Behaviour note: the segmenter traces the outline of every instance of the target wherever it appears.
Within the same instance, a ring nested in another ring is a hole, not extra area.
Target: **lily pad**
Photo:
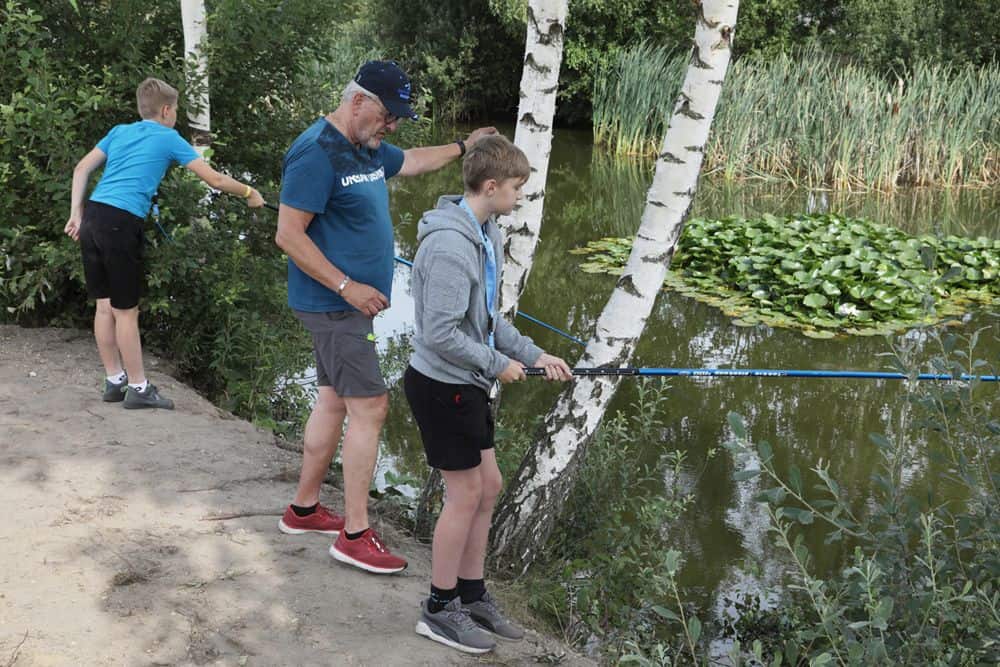
[[[737,326],[750,326],[759,321],[771,326],[797,328],[808,336],[825,338],[840,332],[855,335],[883,334],[959,316],[974,306],[1000,304],[1000,239],[911,236],[895,228],[864,219],[829,214],[758,218],[692,219],[686,225],[663,286],[715,306],[735,317]],[[631,249],[631,239],[605,237],[570,252],[588,257],[580,266],[582,271],[620,275]]]

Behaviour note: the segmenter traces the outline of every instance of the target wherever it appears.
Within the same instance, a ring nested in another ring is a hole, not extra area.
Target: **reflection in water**
[[[686,452],[692,470],[702,469],[709,448],[720,448],[729,436],[726,414],[732,410],[746,417],[753,439],[772,442],[779,471],[796,464],[807,488],[817,481],[810,471],[820,461],[829,463],[831,475],[847,490],[856,511],[862,511],[872,495],[871,476],[881,461],[867,434],[877,432],[909,442],[908,458],[903,467],[907,483],[947,493],[927,455],[930,445],[907,427],[906,383],[890,380],[675,377],[661,419],[666,425],[661,442],[649,442],[649,459],[675,449]],[[601,236],[632,236],[639,223],[652,165],[616,162],[591,149],[589,132],[558,131],[553,147],[542,235],[521,308],[586,340],[614,286],[612,278],[577,272],[578,258],[566,251]],[[887,341],[876,338],[812,340],[790,330],[736,327],[716,309],[672,293],[663,293],[655,307],[633,362],[638,366],[685,367],[728,367],[887,370]],[[723,614],[723,593],[740,589],[773,595],[787,564],[766,535],[767,519],[754,500],[760,481],[733,481],[734,463],[725,455],[708,461],[704,475],[681,481],[696,495],[696,503],[669,534],[687,559],[681,582],[703,603]],[[723,184],[703,178],[692,214],[712,217],[833,211],[894,225],[908,232],[1000,237],[1000,190],[912,190],[888,197],[878,193],[811,192],[763,183]],[[416,222],[441,194],[460,192],[461,180],[458,164],[440,172],[414,179],[393,179],[391,202],[395,218],[407,221],[397,228],[398,254],[409,259],[415,251]],[[399,470],[422,478],[426,471],[419,439],[402,397],[393,393],[383,448]],[[505,422],[522,429],[552,404],[559,387],[531,379],[505,392]],[[413,327],[408,268],[397,266],[391,309],[375,321],[381,345],[392,334]],[[517,326],[549,351],[575,362],[583,348],[520,319]],[[819,573],[832,571],[847,545],[823,547],[821,526],[804,526]],[[611,410],[626,410],[636,399],[634,384],[654,379],[625,379]],[[1000,351],[995,336],[983,335],[980,356],[996,360]],[[983,313],[967,320],[962,332],[989,325],[996,335],[1000,329]],[[915,342],[923,357],[931,353],[926,335]]]

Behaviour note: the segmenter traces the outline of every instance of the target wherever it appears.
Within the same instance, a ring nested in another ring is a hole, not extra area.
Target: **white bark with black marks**
[[[525,152],[531,167],[531,173],[523,189],[524,197],[510,216],[503,216],[499,221],[505,236],[505,262],[501,285],[500,310],[503,315],[512,320],[530,270],[542,220],[547,173],[552,139],[552,131],[568,6],[567,0],[529,0],[527,8],[527,30],[525,56],[520,87],[520,99],[514,143]]]
[[[579,366],[627,366],[663,283],[671,257],[689,212],[697,184],[710,129],[730,59],[732,38],[738,10],[738,0],[701,0],[695,32],[695,42],[683,84],[663,142],[640,225],[626,267],[600,317]],[[509,484],[495,518],[492,536],[492,552],[499,569],[510,574],[522,573],[545,546],[573,486],[580,461],[615,392],[618,379],[606,377],[580,378],[564,391],[546,418],[535,445],[527,452],[518,471]]]
[[[181,0],[181,8],[184,39],[186,71],[189,94],[186,106],[189,125],[193,131],[192,144],[201,157],[211,145],[210,105],[207,57],[203,46],[207,41],[207,31],[204,0]]]

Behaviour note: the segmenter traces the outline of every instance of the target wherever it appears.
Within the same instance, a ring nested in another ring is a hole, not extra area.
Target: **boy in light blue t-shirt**
[[[144,373],[138,324],[138,305],[143,276],[143,221],[150,208],[152,198],[168,168],[174,163],[183,164],[213,188],[245,197],[249,207],[261,207],[265,201],[255,189],[215,170],[173,129],[177,118],[178,91],[161,80],[147,77],[136,90],[140,122],[115,126],[76,166],[73,173],[70,217],[63,230],[81,245],[88,296],[96,300],[94,331],[99,353],[106,371],[103,401],[123,402],[125,408],[173,408],[173,402],[161,396],[156,387],[148,382]],[[104,174],[85,205],[84,195],[91,173],[104,165]]]

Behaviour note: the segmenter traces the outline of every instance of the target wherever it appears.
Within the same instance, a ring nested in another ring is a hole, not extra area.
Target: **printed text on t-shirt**
[[[341,183],[342,187],[347,187],[353,184],[363,183],[384,180],[384,168],[381,167],[377,170],[367,174],[355,174],[341,177]]]

